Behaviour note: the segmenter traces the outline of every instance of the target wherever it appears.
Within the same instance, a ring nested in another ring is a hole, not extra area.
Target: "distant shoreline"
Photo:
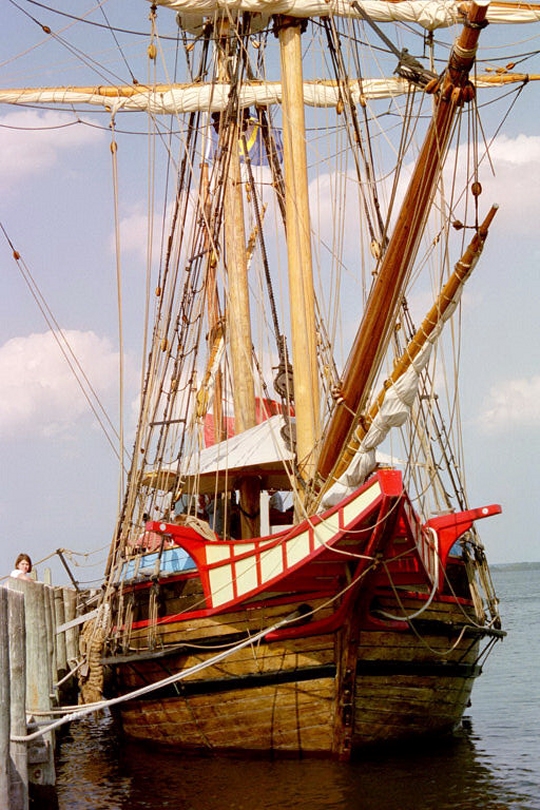
[[[517,570],[535,568],[540,568],[540,561],[532,561],[530,562],[524,562],[502,563],[490,563],[490,567],[493,571],[493,569],[506,569]]]

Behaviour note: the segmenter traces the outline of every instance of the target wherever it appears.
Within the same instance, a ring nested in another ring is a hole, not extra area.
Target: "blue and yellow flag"
[[[239,159],[244,162],[248,154],[251,165],[268,166],[269,162],[261,125],[258,119],[248,114],[243,119],[243,136],[238,139]],[[220,114],[215,112],[212,116],[213,122],[206,158],[208,160],[214,160],[218,149]],[[281,163],[283,159],[283,146],[281,130],[272,128],[272,139],[277,160]]]
[[[241,160],[245,160],[246,156],[244,142],[247,147],[247,152],[252,165],[267,166],[269,162],[261,127],[260,122],[255,118],[251,117],[246,120],[246,128],[244,134],[245,138],[239,138],[239,152]],[[276,157],[280,163],[283,158],[283,145],[280,131],[273,129],[272,132],[276,153]]]

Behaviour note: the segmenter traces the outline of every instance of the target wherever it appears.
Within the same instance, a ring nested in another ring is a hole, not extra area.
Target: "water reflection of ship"
[[[432,808],[458,810],[532,810],[530,798],[521,795],[498,776],[482,743],[469,719],[462,731],[452,738],[379,756],[375,751],[348,766],[334,762],[309,759],[297,761],[202,757],[198,756],[178,758],[164,750],[155,752],[137,743],[118,744],[116,725],[107,717],[97,721],[90,719],[74,726],[62,746],[58,782],[61,807],[78,808],[84,797],[91,794],[99,807],[121,810],[128,807],[156,810],[171,806],[179,810],[222,810],[226,807],[256,810],[321,810],[328,808],[358,809],[361,796],[361,806],[367,810],[425,810]],[[76,768],[77,780],[72,779]]]

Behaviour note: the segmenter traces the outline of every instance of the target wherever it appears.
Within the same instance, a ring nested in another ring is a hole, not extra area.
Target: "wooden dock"
[[[76,700],[77,689],[76,672],[80,656],[78,640],[79,626],[76,615],[78,596],[74,588],[53,586],[43,583],[10,578],[0,590],[0,809],[5,810],[28,810],[30,801],[41,810],[57,807],[55,783],[55,730],[40,733],[40,729],[51,722],[51,711]]]

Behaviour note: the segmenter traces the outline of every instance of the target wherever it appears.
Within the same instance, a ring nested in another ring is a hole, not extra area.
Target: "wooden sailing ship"
[[[477,522],[500,512],[499,505],[468,506],[448,424],[455,424],[455,393],[446,412],[434,388],[443,375],[442,347],[462,290],[480,256],[497,208],[482,201],[477,144],[461,190],[446,190],[445,162],[464,118],[476,120],[478,87],[525,80],[512,72],[479,75],[474,67],[477,48],[489,19],[516,14],[538,20],[538,6],[472,3],[225,3],[160,0],[159,13],[177,12],[178,40],[186,49],[183,81],[116,87],[87,87],[2,93],[3,101],[103,105],[116,118],[123,110],[172,116],[166,166],[174,173],[172,200],[165,216],[169,228],[155,285],[155,319],[148,347],[139,418],[121,512],[108,560],[99,627],[106,632],[103,660],[127,736],[190,750],[349,757],[365,746],[449,733],[458,726],[487,653],[503,633]],[[415,328],[408,305],[411,288],[431,260],[435,267],[433,304]],[[422,61],[380,27],[391,17],[426,27]],[[433,30],[458,29],[444,65],[436,60]],[[394,77],[375,81],[376,48],[394,61]],[[310,36],[325,43],[313,64],[329,74],[316,79],[309,72]],[[149,60],[156,61],[158,8],[152,5]],[[337,327],[343,327],[350,348],[339,358]],[[375,151],[386,161],[395,147],[392,170],[376,167]],[[340,292],[340,272],[353,278],[351,290]],[[402,180],[410,149],[416,154],[407,181]],[[452,229],[460,209],[465,220]],[[280,313],[281,298],[291,303]]]

